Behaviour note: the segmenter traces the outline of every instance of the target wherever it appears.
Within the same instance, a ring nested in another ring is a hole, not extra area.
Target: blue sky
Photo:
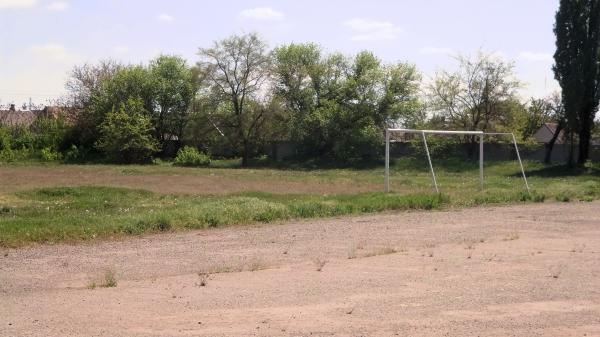
[[[316,42],[326,50],[352,54],[365,49],[373,51],[386,62],[405,61],[415,63],[428,79],[439,69],[455,69],[456,63],[451,56],[458,53],[474,55],[479,48],[516,62],[517,75],[527,85],[520,91],[523,97],[547,95],[558,88],[551,70],[554,39],[552,28],[559,0],[381,0],[359,1],[323,0],[283,1],[267,0],[259,1],[125,0],[0,0],[0,104],[21,103],[30,100],[40,103],[63,94],[66,74],[73,65],[109,58],[135,63],[144,62],[161,53],[182,55],[192,64],[197,61],[196,53],[199,47],[209,46],[213,41],[237,33],[258,31],[272,46],[293,42]]]

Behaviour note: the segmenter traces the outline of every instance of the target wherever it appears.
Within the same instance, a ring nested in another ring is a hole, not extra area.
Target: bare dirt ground
[[[0,166],[0,192],[6,193],[43,187],[68,186],[107,186],[143,189],[162,194],[218,194],[254,191],[277,193],[350,193],[382,191],[383,177],[375,183],[357,182],[355,177],[334,177],[335,181],[328,177],[318,178],[309,173],[263,170],[256,170],[177,168],[166,169],[146,167],[140,170],[128,166],[106,165],[50,165],[48,166]]]
[[[431,212],[415,212],[292,222],[254,227],[239,227],[148,236],[140,238],[83,245],[38,246],[0,251],[0,336],[474,336],[600,336],[600,202],[560,204],[553,203]],[[100,281],[106,269],[115,271],[118,284],[113,288],[88,288],[93,281]],[[198,273],[211,272],[203,287]]]

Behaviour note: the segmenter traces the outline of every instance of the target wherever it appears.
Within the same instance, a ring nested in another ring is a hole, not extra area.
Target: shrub
[[[43,148],[40,152],[40,159],[47,162],[60,160],[63,157],[60,153],[55,151],[51,148]]]
[[[0,151],[0,162],[11,162],[15,160],[15,154],[10,148],[6,148],[1,150]]]
[[[12,145],[12,136],[11,131],[7,126],[1,125],[0,126],[0,151],[10,150]]]
[[[181,166],[197,167],[202,166],[209,166],[211,161],[209,156],[197,150],[195,147],[185,146],[179,150],[175,159],[174,165]]]
[[[38,117],[30,127],[18,126],[0,126],[0,161],[8,162],[13,161],[33,159],[39,159],[43,161],[54,161],[59,160],[63,157],[60,152],[64,147],[65,142],[70,126],[62,119],[57,119],[46,117]]]
[[[81,154],[78,147],[77,146],[72,144],[70,148],[66,151],[64,157],[65,161],[69,162],[73,162],[77,161],[81,159]]]
[[[31,149],[27,148],[20,148],[18,149],[5,149],[1,151],[0,152],[0,161],[5,162],[15,162],[15,161],[31,159],[33,157],[33,153]]]
[[[159,149],[156,141],[152,136],[152,124],[150,119],[147,115],[142,102],[138,99],[130,99],[124,104],[122,104],[118,110],[114,109],[106,115],[104,122],[100,126],[100,132],[101,136],[95,146],[102,151],[111,159],[117,162],[128,163],[150,162],[153,153]]]
[[[47,149],[55,153],[64,148],[64,143],[70,128],[62,118],[41,117],[36,119],[29,129],[32,135],[32,142],[31,146],[36,149],[41,150]]]

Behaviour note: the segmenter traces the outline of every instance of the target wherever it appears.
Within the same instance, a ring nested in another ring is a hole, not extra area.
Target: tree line
[[[296,144],[299,156],[306,158],[329,158],[341,161],[372,159],[380,157],[385,127],[505,131],[515,131],[521,141],[529,141],[544,122],[555,122],[559,126],[547,149],[546,159],[549,163],[553,145],[562,130],[573,149],[576,143],[579,148],[577,161],[582,164],[587,160],[600,94],[600,0],[563,0],[556,16],[557,47],[554,70],[563,92],[542,98],[520,99],[517,92],[524,85],[515,76],[514,63],[481,51],[473,56],[457,55],[458,67],[452,71],[439,71],[426,82],[415,65],[407,62],[385,63],[369,50],[350,56],[337,52],[327,53],[319,45],[311,43],[291,43],[270,49],[265,41],[253,33],[228,37],[198,50],[198,62],[192,65],[179,56],[161,55],[145,64],[127,65],[111,60],[77,66],[71,71],[67,85],[70,105],[68,122],[52,123],[53,137],[46,143],[38,141],[31,151],[44,150],[49,157],[101,158],[116,162],[147,162],[156,157],[171,157],[186,145],[213,156],[242,157],[242,165],[248,165],[251,159],[264,153],[265,145],[275,141],[290,141]],[[26,139],[37,137],[32,130],[20,130],[21,140],[5,128],[0,130],[0,154],[27,143]],[[466,136],[458,141],[474,146],[476,140]]]

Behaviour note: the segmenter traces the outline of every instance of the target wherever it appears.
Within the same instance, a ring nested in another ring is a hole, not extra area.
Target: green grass
[[[335,194],[284,194],[261,192],[227,193],[220,195],[166,195],[139,189],[94,186],[40,188],[17,192],[0,192],[0,247],[17,247],[34,243],[71,242],[170,231],[271,222],[290,219],[324,217],[377,212],[389,210],[434,209],[451,206],[464,207],[484,204],[556,201],[590,201],[600,198],[600,166],[592,165],[573,170],[562,166],[547,166],[534,162],[525,163],[532,193],[525,192],[518,165],[514,162],[489,162],[485,168],[485,190],[479,190],[478,163],[459,161],[434,162],[439,185],[443,195],[432,194],[431,179],[425,162],[420,159],[404,159],[392,163],[391,185],[393,193],[385,194],[380,192]],[[370,186],[374,192],[383,189],[382,167],[366,168],[339,168],[329,169],[253,167],[249,169],[216,167],[198,169],[174,167],[167,164],[143,166],[139,165],[124,166],[112,165],[76,166],[77,170],[106,170],[116,175],[160,175],[182,177],[197,175],[209,176],[217,183],[223,179],[231,179],[242,184],[246,181],[264,181],[265,191],[271,185],[295,181],[322,187],[346,185]],[[64,169],[73,166],[61,165],[55,168]],[[55,169],[45,165],[43,169]]]
[[[351,195],[282,195],[262,193],[249,193],[221,196],[162,196],[145,191],[106,187],[60,187],[36,189],[15,194],[14,205],[0,215],[0,246],[16,247],[36,242],[41,243],[69,242],[83,240],[177,230],[217,227],[226,225],[264,223],[295,218],[311,218],[384,211],[388,210],[433,209],[441,207],[447,200],[442,195],[426,194],[412,194],[408,195],[373,193],[366,193]]]

